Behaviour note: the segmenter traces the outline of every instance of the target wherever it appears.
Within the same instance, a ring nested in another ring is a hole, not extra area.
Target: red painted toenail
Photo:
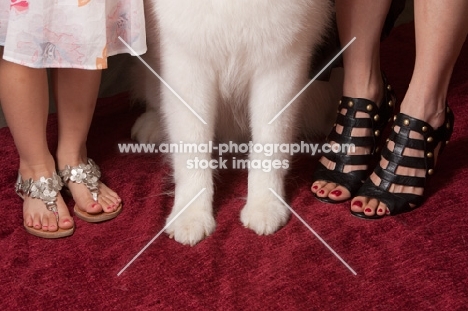
[[[316,185],[312,187],[312,189],[317,190],[318,188],[318,186]]]
[[[384,211],[382,209],[378,209],[378,213],[382,213]]]
[[[373,211],[369,208],[367,208],[366,207],[365,212],[370,213],[368,212],[372,212]]]
[[[355,201],[353,204],[353,206],[356,206],[362,208],[363,204],[361,201]]]
[[[337,197],[341,196],[342,192],[343,191],[337,190],[335,190],[331,192],[331,194]]]
[[[324,194],[326,192],[324,190],[320,190],[319,193],[320,194]]]

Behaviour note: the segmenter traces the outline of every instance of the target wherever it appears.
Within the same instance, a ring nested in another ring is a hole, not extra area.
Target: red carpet
[[[0,221],[0,306],[2,310],[114,310],[199,309],[237,310],[241,309],[286,310],[466,310],[468,269],[468,216],[466,212],[468,164],[465,160],[468,153],[468,74],[468,44],[463,52],[452,81],[449,100],[456,116],[455,131],[427,193],[429,197],[424,206],[410,213],[378,221],[366,221],[350,216],[347,204],[334,206],[320,203],[309,194],[310,179],[316,159],[298,159],[289,177],[290,204],[357,272],[356,277],[324,247],[294,215],[286,226],[273,236],[261,237],[242,227],[238,219],[246,193],[246,172],[221,172],[215,199],[217,227],[214,234],[194,247],[181,246],[163,234],[118,278],[117,274],[163,226],[172,204],[169,166],[157,155],[120,155],[116,143],[129,142],[130,128],[139,112],[125,109],[109,114],[104,111],[127,102],[125,95],[101,101],[90,135],[89,153],[103,169],[105,182],[118,191],[125,202],[123,214],[111,222],[95,225],[76,219],[77,230],[71,238],[59,240],[44,240],[27,234],[22,226],[21,201],[13,190],[18,162],[14,144],[7,128],[0,129],[1,157],[0,194],[2,210]],[[412,25],[407,25],[396,29],[383,44],[383,66],[400,99],[408,83],[412,68],[414,50]],[[50,116],[50,145],[56,143],[56,117]]]

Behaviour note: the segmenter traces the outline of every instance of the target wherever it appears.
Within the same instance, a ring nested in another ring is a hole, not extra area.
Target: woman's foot
[[[41,236],[41,233],[36,231],[40,230],[45,233],[49,232],[52,233],[61,230],[73,229],[74,224],[73,220],[63,199],[57,190],[57,194],[55,204],[57,208],[58,218],[55,213],[47,209],[46,203],[42,200],[38,198],[34,198],[20,191],[19,194],[24,197],[23,208],[23,213],[24,227],[33,229],[28,232]],[[51,165],[36,165],[33,167],[22,165],[19,171],[20,177],[23,182],[32,179],[32,181],[46,180],[53,177],[55,170],[53,169],[54,165],[52,160]]]
[[[423,200],[423,195],[427,177],[433,174],[438,155],[449,139],[453,128],[453,114],[447,106],[442,112],[438,111],[425,118],[430,122],[424,122],[405,114],[400,113],[397,117],[393,131],[382,153],[380,163],[352,201],[351,206],[351,211],[353,215],[364,218],[380,218],[386,215],[393,215],[410,210],[421,205]],[[424,115],[415,111],[414,114]]]
[[[115,213],[121,207],[122,201],[118,194],[109,188],[99,180],[100,176],[100,172],[98,167],[91,161],[89,163],[87,158],[71,159],[73,158],[64,159],[63,157],[59,159],[60,174],[66,186],[70,191],[76,204],[74,209],[92,215],[98,215],[104,213]]]
[[[378,149],[381,134],[392,115],[396,100],[391,88],[384,77],[379,93],[368,93],[372,100],[357,98],[342,97],[338,112],[337,123],[328,138],[331,145],[336,144],[354,144],[356,148],[348,150],[345,154],[330,153],[322,157],[313,177],[314,181],[311,187],[311,191],[320,200],[329,203],[338,203],[348,200],[357,191],[369,174],[369,165]]]

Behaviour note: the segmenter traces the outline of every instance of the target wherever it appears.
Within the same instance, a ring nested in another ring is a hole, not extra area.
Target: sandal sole
[[[35,236],[47,239],[55,239],[67,237],[73,235],[75,229],[74,225],[72,228],[68,229],[62,229],[60,228],[56,231],[45,231],[29,227],[25,225],[24,226],[25,230],[30,234]]]
[[[332,204],[338,204],[343,203],[350,200],[350,198],[343,200],[338,201],[327,197],[319,197],[315,194],[314,193],[314,197],[319,201],[323,203]]]
[[[361,219],[374,220],[381,219],[385,217],[385,215],[380,216],[380,215],[375,214],[371,216],[366,215],[362,212],[356,212],[350,211],[351,215],[352,215],[356,217]]]
[[[74,210],[75,215],[82,220],[83,220],[90,223],[98,223],[114,219],[115,218],[122,212],[122,204],[119,204],[119,205],[116,211],[109,213],[101,212],[103,213],[95,214],[90,214],[86,212],[82,211],[75,205]]]

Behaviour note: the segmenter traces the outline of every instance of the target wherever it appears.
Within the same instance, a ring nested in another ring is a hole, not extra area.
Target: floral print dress
[[[146,42],[143,0],[0,0],[0,45],[4,46],[3,59],[34,68],[61,68],[102,69],[107,68],[107,56],[124,53],[132,53],[130,49],[123,44],[119,38],[123,39],[138,56],[146,52]]]

